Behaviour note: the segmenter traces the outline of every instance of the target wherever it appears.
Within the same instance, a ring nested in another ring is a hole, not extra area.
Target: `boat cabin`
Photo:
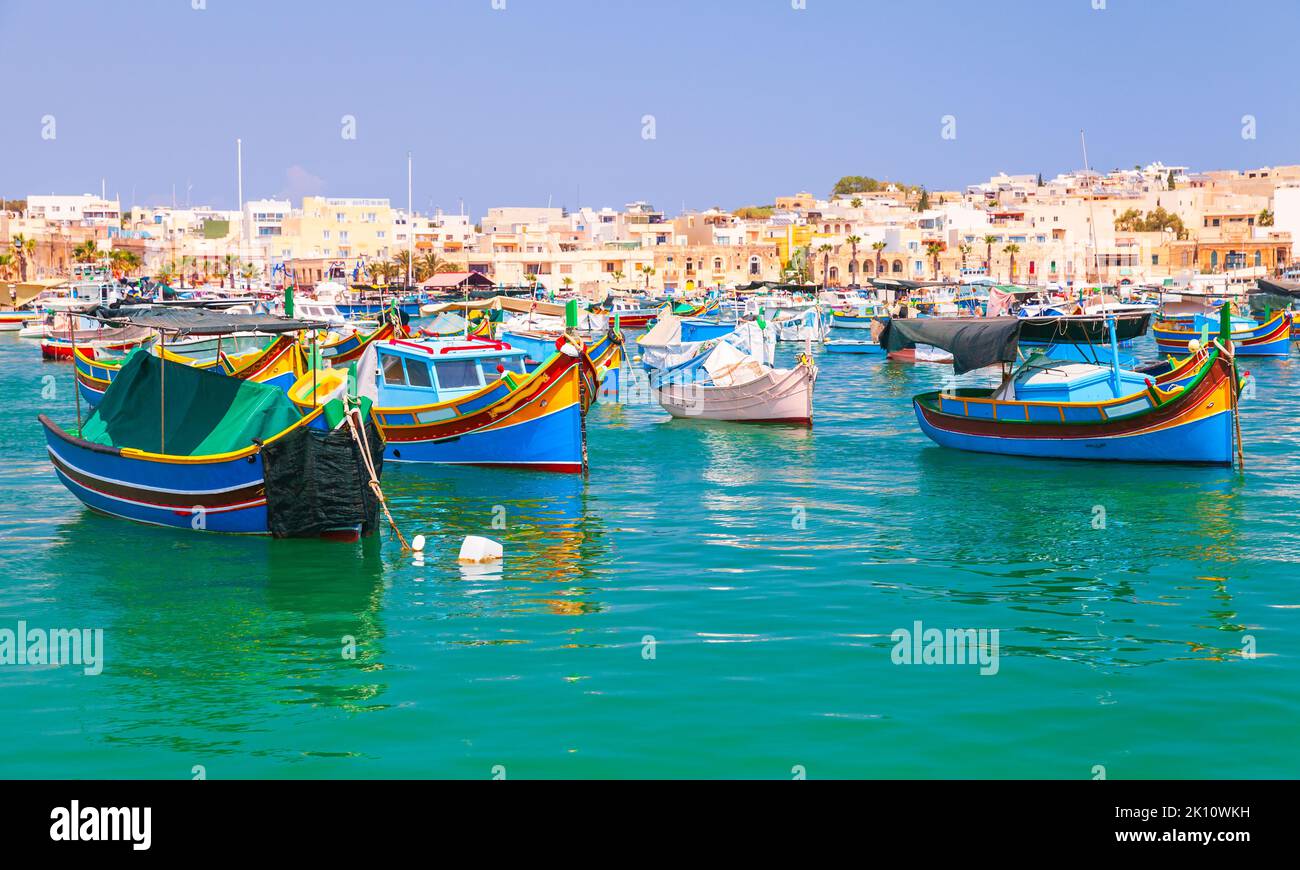
[[[377,345],[378,369],[376,381],[380,407],[398,407],[438,403],[466,397],[497,381],[506,373],[525,375],[525,351],[497,341],[456,338],[415,341],[397,340]]]
[[[1148,376],[1123,369],[1118,371],[1120,385],[1118,393],[1114,390],[1114,370],[1110,367],[1074,361],[1046,359],[1040,356],[1029,359],[1014,378],[1014,399],[1023,402],[1078,403],[1103,402],[1140,392],[1145,389]]]

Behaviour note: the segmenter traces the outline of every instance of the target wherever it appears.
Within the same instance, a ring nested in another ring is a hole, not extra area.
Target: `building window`
[[[894,260],[892,266],[892,272],[900,275],[903,271],[903,262],[900,260]]]

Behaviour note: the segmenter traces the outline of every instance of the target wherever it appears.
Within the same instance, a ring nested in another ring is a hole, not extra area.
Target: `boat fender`
[[[479,536],[467,536],[464,540],[459,554],[458,561],[464,564],[483,564],[503,559],[504,553],[502,544],[493,540]]]

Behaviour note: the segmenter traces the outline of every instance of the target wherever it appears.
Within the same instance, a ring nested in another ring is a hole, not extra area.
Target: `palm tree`
[[[992,244],[997,241],[997,237],[987,233],[982,239],[986,245],[986,274],[992,278],[992,269],[991,252]]]
[[[625,276],[624,272],[620,270],[616,270],[610,274],[615,284],[617,284],[621,282]]]
[[[261,270],[254,264],[250,262],[246,262],[243,266],[240,272],[241,276],[250,284],[260,274]]]
[[[15,267],[16,261],[12,254],[0,254],[0,275],[7,279],[10,277],[11,270]]]
[[[457,265],[440,257],[433,251],[418,257],[415,263],[415,274],[418,281],[426,280],[434,274],[457,271]]]
[[[73,249],[74,260],[79,263],[91,263],[96,261],[99,257],[99,252],[97,244],[94,240],[87,240]]]
[[[1019,246],[1013,243],[1006,246],[1003,251],[1010,256],[1009,273],[1008,282],[1014,282],[1015,272],[1015,255],[1020,252]]]
[[[943,250],[943,246],[936,242],[929,242],[926,247],[926,252],[931,260],[934,280],[938,281],[939,257]]]
[[[411,257],[410,252],[406,250],[401,250],[396,253],[391,261],[397,266],[397,273],[392,277],[401,277],[404,281],[409,274],[412,280],[419,280],[418,271],[415,261]]]
[[[854,197],[850,204],[852,208],[860,208],[863,204],[863,200],[859,197]]]
[[[156,278],[159,282],[170,285],[176,276],[177,269],[175,262],[169,262],[161,266],[158,270]]]
[[[882,274],[883,266],[882,253],[886,246],[885,241],[877,241],[871,246],[876,256],[876,274],[878,278]]]
[[[28,269],[28,255],[35,252],[36,243],[34,239],[27,239],[21,234],[16,234],[12,236],[11,242],[18,264],[20,276],[20,281],[26,282]]]
[[[857,258],[857,252],[858,246],[862,241],[860,236],[854,235],[849,235],[846,240],[851,245],[851,252],[850,273],[851,283],[859,283],[857,276],[858,267]]]
[[[972,245],[965,243],[961,243],[959,246],[959,251],[961,255],[961,269],[966,269],[967,258],[972,250]]]
[[[656,270],[651,266],[643,265],[636,268],[643,273],[645,281],[645,291],[649,291],[650,278],[654,275]]]
[[[571,289],[573,283],[573,279],[569,276],[565,276],[562,280],[562,284],[565,290],[567,291]]]
[[[822,285],[824,289],[827,286],[828,282],[829,256],[833,249],[830,244],[821,244],[817,250],[823,255],[823,278]]]

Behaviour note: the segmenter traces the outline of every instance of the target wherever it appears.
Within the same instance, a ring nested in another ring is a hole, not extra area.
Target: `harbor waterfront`
[[[812,349],[817,371],[815,426],[751,426],[671,417],[655,402],[598,401],[584,419],[590,470],[581,475],[392,462],[382,484],[398,528],[428,538],[419,560],[385,530],[353,544],[216,535],[138,525],[88,512],[52,473],[37,414],[69,426],[77,417],[74,370],[9,334],[0,335],[0,370],[9,411],[3,421],[0,625],[102,631],[100,674],[72,666],[2,664],[4,778],[489,777],[1249,778],[1300,777],[1295,723],[1300,713],[1300,591],[1296,585],[1300,481],[1291,398],[1300,388],[1295,358],[1241,360],[1256,384],[1241,400],[1244,468],[1064,461],[986,455],[936,447],[918,428],[910,397],[951,385],[952,368]],[[997,633],[998,665],[932,666],[897,651],[926,630]],[[501,541],[506,557],[497,565],[458,565],[457,550],[469,534]],[[793,368],[803,343],[778,345],[774,366]],[[1146,360],[1158,356],[1150,333],[1126,349]],[[961,376],[959,386],[996,386],[986,370]]]

